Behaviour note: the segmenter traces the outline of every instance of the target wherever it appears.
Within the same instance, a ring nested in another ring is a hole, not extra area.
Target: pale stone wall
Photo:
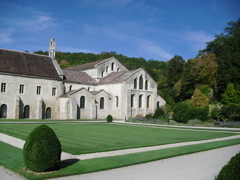
[[[7,118],[13,119],[16,118],[24,118],[23,115],[24,107],[28,105],[30,108],[30,119],[41,119],[46,117],[46,110],[49,106],[51,109],[51,115],[53,120],[59,118],[58,112],[59,112],[58,98],[63,92],[62,82],[55,80],[43,79],[27,77],[16,76],[4,75],[0,75],[0,83],[6,83],[6,92],[0,92],[0,104],[7,104]],[[41,93],[37,96],[37,86],[41,86]],[[24,89],[23,93],[20,93],[20,85],[24,85]],[[52,88],[56,88],[56,92],[55,96],[52,96]]]

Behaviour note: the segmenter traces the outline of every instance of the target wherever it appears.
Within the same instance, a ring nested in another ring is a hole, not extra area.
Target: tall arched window
[[[139,89],[143,89],[143,78],[144,77],[140,76],[139,81]]]
[[[132,94],[131,97],[131,107],[134,107],[134,94]]]
[[[102,71],[102,78],[104,75],[104,71]]]
[[[142,95],[140,95],[139,98],[139,108],[142,108]]]
[[[112,72],[114,69],[114,63],[112,63],[111,68]]]
[[[134,79],[134,89],[137,89],[137,79],[138,78]]]
[[[147,108],[151,107],[150,106],[150,96],[151,95],[147,96]]]
[[[29,105],[26,105],[24,108],[24,117],[25,119],[29,119],[30,113],[30,109]]]
[[[145,90],[148,90],[148,80],[146,80],[145,83]]]
[[[106,72],[108,72],[108,65],[106,68]]]
[[[104,98],[102,96],[100,99],[100,109],[104,109]]]
[[[80,108],[83,109],[85,108],[85,96],[81,96],[80,99]]]
[[[116,96],[116,107],[118,107],[118,102],[119,104],[118,100],[118,96]]]
[[[69,91],[73,90],[72,89],[72,85],[69,86]]]
[[[8,105],[4,104],[2,106],[1,104],[0,111],[0,118],[7,118],[7,106]]]
[[[51,108],[49,106],[46,110],[46,119],[51,119]]]
[[[157,108],[161,107],[160,106],[159,100],[157,103]]]

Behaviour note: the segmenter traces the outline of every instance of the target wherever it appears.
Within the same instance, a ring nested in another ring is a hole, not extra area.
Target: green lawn
[[[62,150],[75,155],[88,153],[109,151],[114,150],[133,148],[140,147],[159,145],[181,142],[204,140],[235,135],[237,133],[225,132],[213,132],[193,130],[166,129],[162,127],[158,127],[136,126],[130,126],[126,124],[122,125],[118,125],[117,123],[83,123],[79,124],[48,124],[56,133],[62,145]],[[26,140],[28,134],[36,127],[40,124],[0,124],[0,132],[16,137]]]
[[[54,124],[47,124],[54,130],[61,142],[63,151],[73,154],[78,154],[123,149],[148,146],[181,142],[202,140],[235,135],[237,133],[225,132],[212,132],[195,130],[167,129],[163,127],[142,125],[136,125],[112,123],[89,123],[67,124]],[[234,139],[225,141],[207,143],[195,145],[172,148],[139,153],[129,154],[125,155],[85,160],[80,160],[62,161],[60,164],[61,169],[57,172],[38,175],[27,172],[23,160],[22,150],[4,143],[0,141],[0,164],[22,175],[28,179],[42,179],[86,173],[104,170],[152,161],[170,157],[192,153],[236,144],[240,144],[240,139]],[[0,124],[0,132],[25,140],[31,131],[41,124]]]

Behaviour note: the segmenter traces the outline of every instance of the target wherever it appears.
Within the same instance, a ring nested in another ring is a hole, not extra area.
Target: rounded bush
[[[227,165],[224,166],[221,170],[218,175],[215,179],[216,180],[239,180],[240,178],[240,151],[239,153],[235,155],[235,156],[231,158]]]
[[[112,122],[113,121],[113,117],[110,115],[108,115],[106,120],[108,121],[106,122]]]
[[[31,132],[28,137],[24,145],[23,152],[24,161],[28,169],[35,172],[44,172],[54,170],[60,161],[61,155],[61,145],[54,131],[49,127],[45,125],[40,125]]]

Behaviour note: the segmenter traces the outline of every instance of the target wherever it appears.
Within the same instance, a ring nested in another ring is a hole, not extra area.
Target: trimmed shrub
[[[235,156],[231,158],[229,162],[223,167],[215,179],[216,180],[239,180],[240,178],[240,151],[239,153],[235,155]]]
[[[152,119],[153,118],[153,114],[151,113],[149,114],[148,114],[144,117],[147,119]]]
[[[195,126],[199,124],[202,124],[202,121],[197,119],[192,119],[194,120],[189,120],[188,123],[188,125],[193,126]]]
[[[56,169],[57,166],[60,161],[61,155],[61,145],[54,131],[49,127],[45,125],[40,125],[31,132],[28,137],[24,145],[23,152],[24,161],[28,169],[35,172],[45,172],[53,170],[57,170]]]
[[[174,115],[173,117],[175,121],[180,122],[186,123],[189,121],[187,120],[198,119],[204,121],[208,119],[209,108],[207,107],[195,107],[190,104],[186,102],[182,102],[175,104],[175,105],[173,109]]]
[[[156,119],[158,118],[162,118],[165,117],[165,114],[162,108],[157,108],[154,113],[153,117]]]
[[[110,115],[108,115],[106,119],[108,123],[109,122],[112,122],[113,121],[113,117]]]

